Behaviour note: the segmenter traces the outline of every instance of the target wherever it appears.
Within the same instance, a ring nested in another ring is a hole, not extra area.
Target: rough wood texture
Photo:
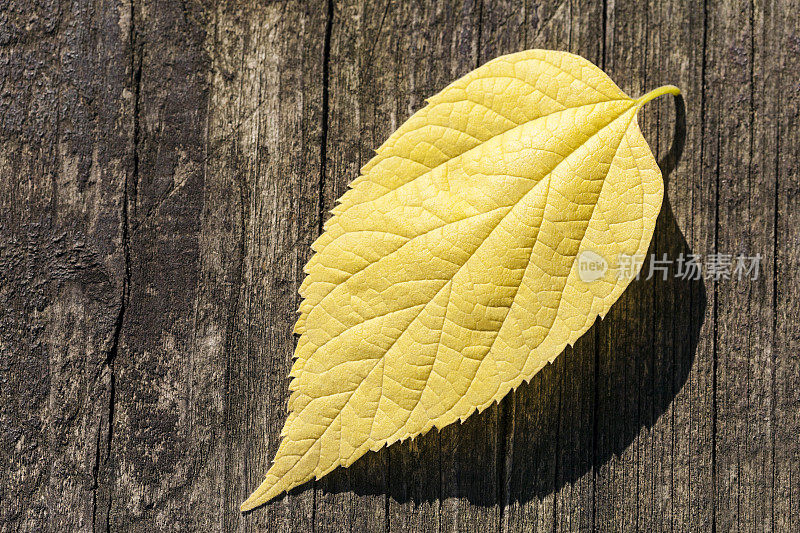
[[[0,5],[0,424],[0,531],[794,531],[800,523],[800,276],[800,181],[800,4],[797,0],[613,2],[470,0],[284,2],[169,0],[21,0]],[[461,425],[377,452],[250,514],[239,514],[238,505],[263,478],[284,420],[298,286],[312,243],[335,200],[389,133],[447,83],[496,55],[537,47],[570,50],[602,66],[623,89],[634,96],[668,82],[684,88],[685,109],[664,98],[645,108],[640,121],[667,178],[667,196],[650,250],[658,257],[720,253],[764,256],[758,280],[640,279],[584,338],[503,402]]]

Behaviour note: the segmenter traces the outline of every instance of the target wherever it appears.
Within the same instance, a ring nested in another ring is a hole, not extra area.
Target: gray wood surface
[[[115,0],[17,0],[0,6],[0,531],[387,531],[796,531],[800,525],[800,20],[798,0],[457,1],[337,0],[322,2]],[[668,190],[650,251],[659,256],[724,253],[764,256],[758,280],[642,279],[633,283],[607,317],[525,386],[468,422],[372,454],[249,514],[237,507],[262,478],[277,447],[285,412],[301,270],[333,202],[390,133],[444,85],[493,57],[529,47],[577,52],[605,69],[624,91],[636,96],[668,82],[684,89],[685,107],[661,98],[641,112],[641,125],[663,168]]]

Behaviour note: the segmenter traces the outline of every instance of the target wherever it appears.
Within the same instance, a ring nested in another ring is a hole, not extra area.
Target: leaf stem
[[[638,99],[636,101],[637,106],[641,107],[643,105],[654,99],[667,94],[671,94],[675,96],[679,96],[681,94],[681,90],[677,87],[673,85],[666,85],[653,90],[642,96]]]

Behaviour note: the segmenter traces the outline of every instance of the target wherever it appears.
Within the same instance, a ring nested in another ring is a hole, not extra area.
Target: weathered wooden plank
[[[528,384],[524,384],[501,404],[501,430],[505,433],[500,468],[503,481],[500,492],[502,531],[584,530],[588,527],[592,508],[591,438],[594,379],[594,336],[591,332],[572,349],[567,349],[554,364],[546,367]],[[529,48],[565,49],[588,57],[599,64],[601,60],[602,20],[600,3],[573,5],[567,2],[546,2],[521,6],[515,1],[484,7],[485,26],[482,30],[482,47],[490,57]]]
[[[129,70],[129,7],[120,1],[27,2],[22,1],[0,7],[0,309],[0,426],[0,531],[88,531],[105,523],[100,474],[106,463],[111,386],[110,361],[115,353],[124,284],[124,184],[131,170],[132,110]]]
[[[656,122],[649,139],[657,148],[666,182],[664,214],[675,216],[669,233],[656,234],[654,252],[660,259],[665,252],[672,263],[670,270],[671,279],[666,282],[656,279],[656,308],[654,328],[656,344],[665,351],[654,374],[662,385],[656,404],[667,406],[654,426],[659,452],[649,467],[657,470],[658,476],[654,501],[654,527],[666,530],[691,531],[710,530],[712,522],[713,484],[712,471],[712,400],[713,352],[712,348],[713,316],[705,281],[678,281],[673,277],[679,274],[677,259],[712,249],[713,218],[704,215],[712,212],[713,204],[703,202],[704,181],[714,182],[702,176],[703,65],[705,13],[692,3],[681,0],[653,5],[649,12],[648,84],[653,87],[669,83],[682,87],[685,100],[685,126],[672,111],[673,103],[664,98],[659,106],[649,105],[649,114]],[[683,143],[683,148],[677,161],[669,157],[669,151]]]
[[[774,399],[773,467],[775,488],[772,526],[775,531],[791,530],[800,520],[800,441],[797,437],[800,433],[800,330],[797,326],[800,322],[800,271],[797,267],[797,259],[800,255],[800,182],[800,109],[798,105],[797,58],[800,53],[800,20],[792,13],[797,13],[800,6],[772,2],[765,14],[765,34],[774,39],[771,49],[778,51],[779,57],[773,66],[775,70],[765,79],[771,81],[762,94],[763,98],[776,103],[770,111],[773,117],[775,140],[775,176],[777,192],[776,219],[775,293],[776,298],[774,359],[775,365],[773,389]]]
[[[393,2],[385,5],[380,38],[370,55],[368,68],[379,75],[373,87],[365,86],[365,93],[371,93],[372,104],[382,111],[374,117],[372,144],[364,147],[368,150],[378,147],[389,134],[425,103],[423,99],[444,87],[443,73],[452,69],[454,65],[446,58],[440,68],[431,68],[425,48],[432,48],[439,54],[451,52],[450,47],[432,45],[431,39],[437,32],[452,40],[455,33],[447,21],[429,19],[435,6],[435,2],[405,3]],[[394,446],[387,450],[389,495],[387,503],[386,531],[418,530],[423,531],[441,530],[442,465],[429,459],[435,457],[442,461],[441,438],[438,433],[432,432],[414,442]],[[368,161],[372,154],[366,151],[362,162]],[[473,50],[473,43],[468,41],[467,50]],[[411,35],[420,35],[416,40]]]
[[[113,360],[113,423],[109,446],[111,459],[103,481],[108,488],[108,530],[144,531],[155,527],[166,531],[180,529],[179,523],[197,527],[207,521],[202,512],[209,509],[201,503],[197,507],[199,514],[192,514],[185,497],[195,482],[195,468],[204,461],[199,448],[206,428],[191,425],[194,409],[209,399],[201,391],[197,395],[191,384],[200,377],[193,370],[206,368],[190,349],[195,339],[193,323],[195,300],[199,285],[198,256],[198,234],[203,203],[206,111],[207,106],[204,13],[196,4],[184,6],[159,1],[135,3],[128,13],[133,50],[126,62],[131,66],[133,107],[133,171],[126,185],[126,244],[128,285],[118,350]]]
[[[595,432],[597,412],[597,323],[572,349],[565,350],[555,368],[560,374],[559,393],[560,397],[559,422],[557,429],[557,453],[555,466],[554,531],[585,531],[591,528],[596,504],[595,479]],[[567,6],[566,32],[568,50],[585,57],[599,66],[604,67],[604,39],[606,22],[603,16],[604,2],[582,3],[569,2],[558,7]],[[562,45],[548,40],[543,45],[559,49]],[[542,397],[539,402],[544,403],[551,400]]]
[[[130,188],[132,284],[117,358],[112,509],[109,523],[112,529],[139,530],[157,525],[160,530],[261,529],[310,518],[310,496],[276,503],[266,514],[241,516],[237,505],[261,482],[274,449],[285,412],[285,382],[293,346],[291,332],[296,306],[296,288],[305,251],[317,228],[321,86],[315,79],[322,62],[322,47],[315,24],[324,23],[324,13],[306,13],[298,6],[223,5],[214,11],[198,4],[138,4],[134,20],[137,73],[137,158],[135,182]],[[310,28],[294,41],[284,29],[302,27],[308,21]]]
[[[321,178],[320,214],[324,222],[336,199],[346,190],[347,184],[358,176],[360,167],[372,156],[372,150],[380,141],[373,139],[375,127],[384,132],[385,124],[375,124],[373,116],[378,115],[376,98],[384,89],[391,91],[392,85],[380,86],[370,78],[376,73],[385,72],[387,39],[391,32],[383,32],[387,3],[330,2],[328,6],[330,19],[326,67],[327,98],[324,173]],[[314,516],[314,531],[384,531],[387,521],[387,468],[388,454],[384,451],[378,454],[370,453],[351,467],[317,482]]]
[[[428,477],[424,470],[436,472],[438,466],[439,497],[438,502],[438,532],[455,532],[473,529],[479,524],[482,529],[493,531],[498,530],[499,508],[496,503],[498,491],[497,463],[499,421],[497,405],[493,405],[481,414],[475,415],[464,423],[445,427],[430,442],[436,442],[439,455],[422,456],[420,474]],[[417,8],[405,7],[400,13],[410,23],[407,28],[402,22],[397,27],[404,46],[398,50],[405,76],[401,70],[398,84],[411,111],[424,106],[423,99],[439,91],[455,79],[465,74],[490,58],[484,55],[481,45],[482,17],[483,3],[472,0],[462,0],[449,3],[427,2]],[[402,451],[397,449],[391,457],[397,458]]]
[[[762,269],[758,280],[741,279],[719,280],[713,284],[716,296],[715,362],[715,523],[718,530],[754,531],[767,528],[771,519],[773,504],[772,429],[772,395],[773,269]],[[754,51],[755,33],[761,33],[761,6],[743,5],[739,2],[722,2],[709,5],[706,71],[706,94],[709,99],[705,123],[706,129],[704,149],[716,159],[717,199],[715,253],[774,256],[774,180],[767,180],[757,152],[761,123],[758,119],[755,92],[761,76]],[[774,143],[774,129],[765,137]]]
[[[753,150],[756,162],[753,186],[775,192],[775,204],[771,211],[775,221],[762,227],[763,216],[770,216],[768,212],[759,217],[754,226],[762,231],[774,231],[774,257],[766,256],[762,269],[773,274],[772,294],[774,298],[773,335],[770,357],[773,367],[771,375],[771,411],[769,415],[771,446],[772,489],[770,514],[759,528],[777,531],[788,531],[800,524],[800,438],[800,352],[800,345],[797,325],[800,321],[800,313],[797,259],[800,255],[800,237],[798,216],[800,143],[800,109],[797,60],[800,55],[800,21],[796,15],[800,7],[797,1],[787,2],[766,2],[757,4],[759,11],[754,20],[757,29],[754,36],[754,88],[755,134]],[[751,420],[751,424],[760,426],[768,422],[763,418]],[[768,329],[771,325],[760,322],[759,327]],[[769,206],[755,205],[756,209]]]
[[[228,203],[220,204],[218,210],[235,209],[231,233],[237,244],[238,275],[229,316],[230,329],[225,340],[225,496],[220,510],[226,531],[309,531],[313,529],[314,493],[306,487],[245,515],[238,514],[238,505],[261,483],[278,445],[286,413],[288,375],[295,341],[292,332],[299,300],[297,292],[311,244],[319,229],[319,188],[321,144],[324,140],[323,101],[324,41],[327,13],[324,4],[236,2],[216,8],[213,43],[214,80],[211,93],[209,174],[219,176],[222,185],[235,191]]]
[[[677,405],[675,398],[690,378],[706,306],[706,297],[702,282],[675,278],[678,259],[696,252],[689,246],[675,218],[678,212],[683,219],[683,228],[692,228],[685,222],[693,207],[685,194],[674,195],[676,181],[684,178],[683,168],[698,167],[699,153],[684,153],[675,175],[665,158],[677,134],[672,101],[663,99],[648,105],[640,114],[640,126],[661,160],[667,186],[666,194],[648,256],[670,264],[666,277],[655,268],[664,265],[649,260],[643,265],[641,278],[632,284],[600,327],[597,420],[597,472],[595,527],[600,530],[659,530],[688,527],[685,522],[674,521],[672,498],[682,489],[674,480],[674,465],[689,439],[675,419],[689,416],[696,407],[692,400]],[[606,70],[628,94],[637,95],[665,83],[678,84],[696,103],[688,117],[693,142],[697,142],[700,121],[699,86],[700,62],[679,56],[670,62],[662,59],[660,27],[652,5],[618,2],[609,7],[606,37]],[[702,17],[688,7],[661,6],[669,14],[680,13],[686,18],[675,20],[675,39],[696,40],[702,35]],[[711,489],[709,471],[707,477],[691,489],[700,494]],[[710,428],[710,413],[700,405],[702,418]],[[680,48],[678,54],[692,54],[692,48]],[[685,181],[677,188],[687,190]],[[686,64],[698,66],[686,71]],[[697,175],[689,173],[688,182]],[[702,456],[694,455],[701,465]],[[702,49],[695,49],[696,59]],[[664,116],[663,125],[656,120]]]
[[[324,195],[326,209],[344,192],[346,183],[357,177],[359,168],[371,158],[372,152],[401,123],[424,104],[423,100],[475,66],[478,6],[472,2],[448,4],[432,2],[417,4],[380,2],[373,5],[359,2],[336,3],[331,36],[330,75],[330,113]],[[438,434],[432,433],[412,443],[401,444],[377,454],[369,454],[348,470],[321,481],[317,500],[316,529],[380,530],[382,525],[390,530],[445,530],[459,527],[458,523],[440,524],[440,507],[452,506],[452,516],[458,520],[484,508],[453,496],[467,480],[470,489],[493,490],[492,486],[486,487],[485,478],[469,479],[461,473],[474,462],[473,443],[484,439],[460,439],[455,443],[444,443]]]
[[[595,527],[604,531],[622,531],[635,530],[643,526],[649,503],[645,465],[650,461],[651,434],[648,429],[653,424],[652,363],[654,356],[653,333],[654,281],[643,278],[631,284],[599,326],[598,337],[596,456],[597,461]],[[633,96],[643,94],[650,89],[646,61],[648,37],[645,4],[630,2],[614,2],[606,11],[607,28],[605,32],[604,69],[623,90]],[[646,136],[650,133],[647,109],[639,113],[639,122]],[[648,263],[642,269],[647,274]]]

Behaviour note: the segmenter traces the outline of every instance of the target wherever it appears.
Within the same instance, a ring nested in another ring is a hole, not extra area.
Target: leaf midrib
[[[329,424],[317,440],[321,439],[327,432],[328,430],[335,422],[339,417],[344,408],[349,404],[350,398],[359,391],[361,386],[365,383],[378,366],[380,362],[385,360],[386,355],[391,348],[397,343],[402,336],[405,331],[413,324],[427,307],[435,298],[436,295],[450,282],[455,278],[464,266],[468,262],[470,258],[468,257],[450,278],[449,280],[446,280],[444,284],[439,289],[434,297],[427,302],[423,306],[419,313],[412,319],[401,333],[392,343],[382,356],[376,359],[375,364],[368,370],[366,374],[359,384],[350,393],[347,400],[345,400],[343,406]],[[595,137],[601,132],[607,128],[622,116],[626,112],[630,110],[630,107],[620,113],[609,121],[604,126],[600,128],[574,149],[556,165],[544,176],[542,178],[531,190],[526,193],[523,197],[531,192],[537,185],[541,183],[551,175],[553,171],[555,171],[569,156],[574,153],[590,141]],[[484,240],[476,248],[470,256],[471,257],[480,249],[492,234],[497,229],[508,214],[505,214],[492,229]],[[311,402],[310,402],[299,411],[298,410],[298,415],[310,405],[314,400],[323,398],[325,397],[319,397],[317,398],[313,398]],[[299,457],[298,461],[302,459],[308,452],[311,448],[310,446],[309,448],[304,454]],[[346,331],[364,323],[363,321],[345,330]],[[319,347],[309,356],[309,359],[314,356]],[[423,391],[425,390],[420,390],[420,399]],[[411,410],[412,414],[416,406]],[[384,256],[381,260],[383,259],[389,256]],[[342,334],[344,332],[337,334],[337,336]],[[431,364],[431,371],[433,367],[433,364]],[[372,440],[370,436],[367,440]],[[376,406],[376,413],[377,411],[377,404]],[[625,131],[623,130],[623,136]],[[381,397],[384,395],[381,393]],[[520,201],[523,199],[521,197]],[[484,360],[486,358],[484,355]],[[403,424],[407,423],[407,421]],[[499,334],[499,328],[498,331]]]
[[[635,101],[629,98],[627,99],[606,99],[579,105],[579,106],[568,107],[548,113],[539,116],[530,120],[518,124],[508,129],[497,135],[492,136],[455,156],[451,157],[432,167],[410,180],[401,184],[397,187],[393,188],[387,188],[387,191],[374,198],[367,199],[362,201],[354,202],[348,205],[348,209],[365,203],[377,201],[392,192],[427,175],[452,161],[462,158],[477,149],[496,138],[507,134],[534,122],[556,114],[572,110],[577,110],[589,106],[594,106],[605,103],[616,102],[629,101],[633,107]],[[328,221],[332,222],[341,216],[344,213],[339,213]],[[428,166],[423,163],[414,161],[424,166]],[[621,111],[620,115],[626,111],[628,109]]]
[[[308,317],[309,319],[314,309],[316,308],[329,298],[331,294],[335,293],[336,288],[344,285],[351,279],[364,271],[368,268],[389,257],[391,257],[416,240],[432,232],[447,226],[451,224],[455,224],[476,216],[490,212],[490,211],[476,215],[471,215],[458,220],[440,225],[418,235],[408,238],[408,241],[404,243],[395,250],[380,258],[376,261],[371,262],[365,265],[342,280],[335,286],[330,289],[316,304],[312,309],[308,311]],[[610,120],[591,135],[584,141],[567,154],[552,168],[535,184],[529,190],[524,193],[516,203],[509,206],[503,206],[502,208],[510,207],[509,212],[513,210],[513,206],[520,201],[536,187],[540,183],[550,175],[554,171],[571,155],[578,150],[606,128],[608,127],[626,112],[630,110],[630,107],[623,110],[616,116]],[[586,104],[581,106],[577,106],[573,108],[567,108],[559,112],[565,111],[569,109],[577,109],[591,105],[596,105],[600,103],[615,101],[624,101],[621,99],[617,100],[611,100],[590,104]],[[456,159],[464,156],[476,148],[477,146],[467,151],[452,159]],[[423,174],[404,184],[401,187],[411,183],[417,179],[421,178],[424,174]],[[391,192],[391,190],[383,195],[370,201],[376,201],[380,198]],[[521,127],[534,121],[529,121],[517,127]],[[501,218],[497,225],[499,225],[508,213],[506,213],[503,218]],[[504,135],[516,128],[513,128],[500,135]],[[555,114],[553,113],[538,118],[542,118]],[[348,208],[351,208],[359,204],[353,204]],[[630,99],[632,106],[633,108],[634,101]],[[314,281],[309,284],[309,290]],[[475,250],[477,251],[483,243]],[[316,253],[322,253],[322,250],[321,250]],[[344,235],[351,232],[345,232]],[[313,356],[313,354],[309,356],[309,358]],[[439,167],[434,167],[432,170]],[[315,275],[312,273],[308,275]]]

